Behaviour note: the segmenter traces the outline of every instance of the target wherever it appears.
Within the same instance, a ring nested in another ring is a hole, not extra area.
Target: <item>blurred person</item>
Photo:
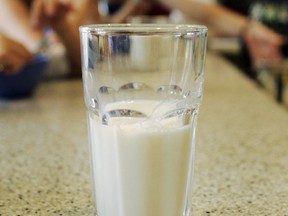
[[[194,0],[159,0],[158,2],[171,10],[177,9],[187,16],[191,18],[207,25],[220,35],[227,36],[238,37],[243,41],[245,45],[244,47],[248,49],[246,57],[246,63],[249,68],[249,75],[255,77],[258,70],[265,66],[272,66],[279,65],[283,59],[282,50],[282,46],[285,41],[283,34],[284,29],[288,30],[287,26],[282,28],[282,31],[278,31],[273,24],[269,25],[261,20],[253,18],[251,14],[248,13],[254,3],[259,9],[259,5],[274,2],[278,9],[283,8],[283,4],[288,4],[288,2],[284,0],[277,1],[276,3],[272,0],[241,1],[225,0],[221,0],[217,3],[205,3]],[[127,1],[124,5],[111,19],[111,23],[125,22],[129,16],[133,15],[149,11],[151,7],[149,4],[156,2],[152,0],[140,0],[138,1]],[[267,10],[266,13],[271,12],[271,5],[270,8],[266,5],[262,8]],[[279,16],[285,17],[285,8],[282,12]],[[140,8],[142,3],[142,11],[138,9]],[[286,18],[287,16],[287,5],[286,7]],[[277,13],[276,9],[273,13]]]
[[[251,20],[247,15],[236,12],[218,3],[213,4],[209,3],[205,3],[194,0],[130,0],[125,2],[123,6],[114,13],[106,22],[113,23],[125,22],[131,15],[145,14],[152,8],[151,5],[156,2],[161,4],[169,10],[177,9],[187,16],[208,25],[221,35],[238,37],[242,39],[247,45],[252,63],[251,66],[255,70],[265,62],[265,64],[277,64],[281,62],[283,57],[280,49],[284,42],[284,38],[278,33],[264,25],[260,22]],[[70,31],[66,29],[68,25],[60,19],[73,0],[35,0],[34,14],[34,21],[38,22],[49,21],[56,24],[55,28],[63,35]],[[77,31],[73,31],[74,34],[65,34],[69,35],[66,42],[67,43],[76,45],[75,41],[79,44],[78,28]],[[76,62],[78,57],[80,65],[80,53],[79,46],[74,46],[73,56],[74,54]],[[92,4],[99,1],[86,0],[88,4]],[[101,19],[95,19],[96,23],[100,21],[101,23]],[[61,25],[60,29],[57,25]]]

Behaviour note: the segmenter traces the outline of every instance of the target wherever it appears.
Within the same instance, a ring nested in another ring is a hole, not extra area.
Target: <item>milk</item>
[[[192,136],[193,132],[191,123],[180,127],[178,117],[173,117],[159,122],[149,119],[154,109],[159,106],[159,102],[153,101],[134,101],[131,103],[123,102],[107,105],[106,108],[110,110],[115,107],[125,109],[129,108],[143,112],[149,117],[117,117],[111,120],[108,125],[102,125],[100,118],[91,112],[89,113],[90,135],[93,182],[95,190],[94,192],[97,211],[97,216],[179,216],[183,215],[187,193],[186,188],[189,180],[188,176],[191,169]]]

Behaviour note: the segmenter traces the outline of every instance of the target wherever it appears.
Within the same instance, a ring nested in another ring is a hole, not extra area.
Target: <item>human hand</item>
[[[32,55],[25,46],[18,42],[2,34],[0,34],[0,71],[4,72],[8,74],[12,74],[15,73],[26,64],[32,61]]]
[[[62,19],[66,16],[68,11],[72,10],[72,3],[68,0],[34,0],[32,6],[31,13],[31,17],[32,25],[37,28],[42,28],[45,24],[49,23],[52,27],[59,24]]]
[[[283,58],[281,51],[281,47],[284,42],[284,38],[280,35],[261,24],[256,22],[251,22],[247,27],[243,33],[243,38],[248,48],[252,62],[252,67],[255,71],[260,70],[264,68],[276,68],[280,65]]]

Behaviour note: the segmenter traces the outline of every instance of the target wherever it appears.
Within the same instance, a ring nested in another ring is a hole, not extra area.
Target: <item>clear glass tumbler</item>
[[[82,66],[85,101],[87,108],[89,135],[91,156],[93,189],[95,204],[95,215],[100,216],[191,216],[191,210],[193,166],[195,139],[195,133],[198,111],[202,100],[207,32],[206,26],[191,25],[119,24],[115,25],[93,25],[80,27],[82,52]]]

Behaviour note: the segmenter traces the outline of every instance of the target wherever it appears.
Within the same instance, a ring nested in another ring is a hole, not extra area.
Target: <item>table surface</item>
[[[198,122],[194,190],[193,211],[195,216],[216,215],[254,215],[288,215],[288,114],[287,110],[275,103],[273,99],[240,73],[238,69],[215,53],[208,53],[206,67],[206,80],[203,104],[201,108]],[[0,216],[27,215],[72,215],[92,216],[92,207],[87,136],[86,115],[81,80],[74,80],[43,82],[32,98],[18,101],[0,102]]]

